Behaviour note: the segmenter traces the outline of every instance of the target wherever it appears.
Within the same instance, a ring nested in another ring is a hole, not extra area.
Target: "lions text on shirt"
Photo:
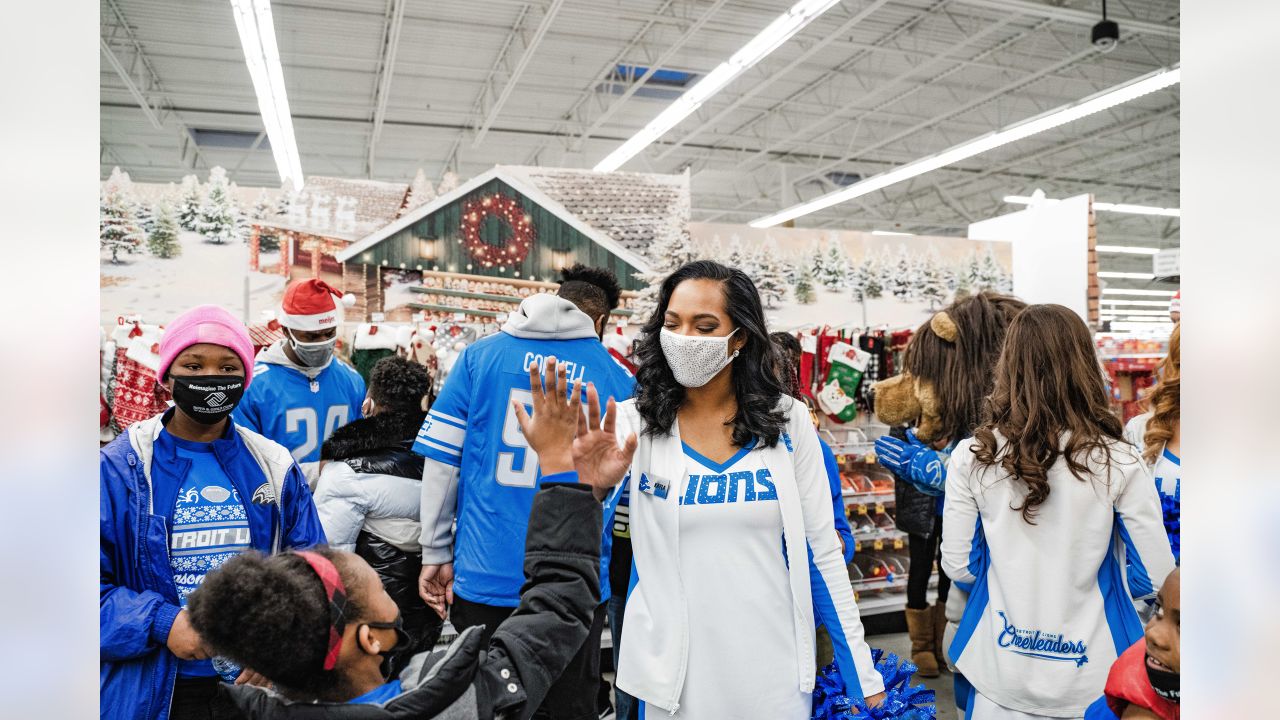
[[[529,367],[543,367],[547,354],[566,367],[570,386],[575,379],[594,383],[603,406],[609,396],[619,403],[633,396],[634,378],[611,357],[597,337],[559,340],[519,338],[501,331],[466,348],[457,360],[416,439],[414,451],[433,460],[460,468],[454,549],[455,593],[468,601],[502,607],[517,607],[523,579],[523,554],[529,514],[541,479],[536,454],[528,447],[511,403],[520,400],[530,412]],[[611,550],[611,514],[618,492],[605,504],[601,559],[602,601],[609,598],[608,567]]]
[[[200,586],[207,574],[235,555],[251,546],[250,531],[246,509],[233,484],[217,460],[211,443],[192,442],[170,436],[165,439],[174,444],[178,457],[191,462],[177,494],[170,533],[169,550],[170,562],[181,607],[185,607],[189,595]],[[211,676],[215,674],[213,663],[206,661],[180,661],[179,674],[183,676]]]
[[[335,358],[313,381],[294,368],[260,362],[255,365],[253,380],[233,414],[236,422],[267,437],[288,449],[298,464],[319,462],[321,446],[337,428],[361,417],[361,408],[366,392],[365,383],[356,371]]]
[[[787,560],[784,554],[782,514],[770,469],[762,464],[763,453],[753,452],[754,440],[724,463],[715,463],[685,445],[686,473],[679,487],[669,489],[679,503],[680,573],[688,599],[689,644],[687,673],[675,718],[740,718],[746,720],[802,720],[810,716],[811,697],[799,691],[795,681],[796,651]],[[663,709],[646,710],[646,718],[669,717]]]

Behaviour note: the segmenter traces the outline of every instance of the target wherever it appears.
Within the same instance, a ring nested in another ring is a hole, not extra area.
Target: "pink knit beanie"
[[[245,367],[245,389],[250,385],[254,361],[253,346],[245,325],[226,310],[216,305],[202,305],[185,312],[166,326],[161,340],[159,354],[161,359],[156,378],[163,382],[171,365],[180,353],[193,345],[208,343],[227,347],[239,356]]]

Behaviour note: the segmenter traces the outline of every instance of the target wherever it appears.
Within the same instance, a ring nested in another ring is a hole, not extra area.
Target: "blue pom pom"
[[[1175,560],[1180,562],[1180,498],[1179,494],[1171,495],[1160,493],[1164,524]]]
[[[816,679],[813,701],[812,720],[936,720],[935,693],[922,685],[911,686],[909,681],[918,668],[909,661],[899,659],[895,654],[872,649],[872,660],[883,679],[885,688],[885,701],[875,708],[868,708],[864,702],[845,695],[846,685],[835,662],[823,668]]]

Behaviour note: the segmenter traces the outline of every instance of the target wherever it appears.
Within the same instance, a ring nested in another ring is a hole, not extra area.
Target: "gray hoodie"
[[[547,339],[564,340],[599,337],[592,319],[569,300],[547,293],[543,293],[524,298],[516,312],[512,313],[501,329],[504,333],[523,339]]]

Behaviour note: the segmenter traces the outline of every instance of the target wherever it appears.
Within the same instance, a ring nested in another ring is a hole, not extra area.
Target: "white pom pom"
[[[354,306],[356,301],[356,297],[352,293],[348,293],[343,295],[341,299],[343,306],[350,308]]]
[[[453,345],[453,349],[458,352],[461,352],[467,345],[464,341],[458,341]]]

